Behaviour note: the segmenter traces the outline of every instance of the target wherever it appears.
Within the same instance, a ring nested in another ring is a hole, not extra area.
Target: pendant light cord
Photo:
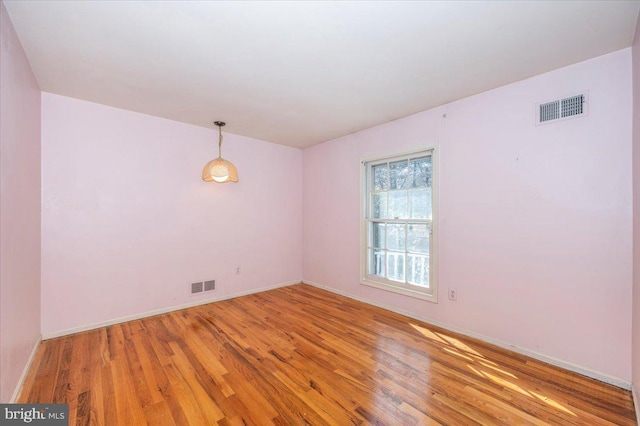
[[[223,139],[223,137],[221,131],[221,126],[217,126],[219,127],[219,158],[221,158],[221,147]]]

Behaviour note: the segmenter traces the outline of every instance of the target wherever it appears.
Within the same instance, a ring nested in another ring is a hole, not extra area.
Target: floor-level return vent
[[[587,111],[587,93],[585,92],[580,94],[559,99],[537,105],[537,109],[536,124],[540,124],[562,120],[586,115]]]
[[[190,292],[192,295],[195,294],[211,291],[215,290],[215,280],[207,280],[203,282],[195,282],[190,284]]]

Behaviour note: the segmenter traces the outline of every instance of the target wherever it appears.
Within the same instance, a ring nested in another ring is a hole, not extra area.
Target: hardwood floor
[[[377,424],[394,425],[435,424],[452,425],[533,424],[636,425],[632,399],[629,392],[421,322],[309,286],[300,284],[42,342],[19,402],[70,404],[70,424],[127,425],[210,425],[218,423],[224,425],[320,425]]]

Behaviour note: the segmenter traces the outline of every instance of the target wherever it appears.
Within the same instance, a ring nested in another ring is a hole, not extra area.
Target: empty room
[[[100,425],[639,425],[640,404],[640,1],[0,1],[0,424]]]

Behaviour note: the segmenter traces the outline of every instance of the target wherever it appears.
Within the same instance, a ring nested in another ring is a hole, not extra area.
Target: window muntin
[[[382,159],[364,163],[364,194],[363,283],[411,294],[416,293],[427,299],[435,300],[435,283],[433,269],[433,174],[433,149],[406,156]]]

